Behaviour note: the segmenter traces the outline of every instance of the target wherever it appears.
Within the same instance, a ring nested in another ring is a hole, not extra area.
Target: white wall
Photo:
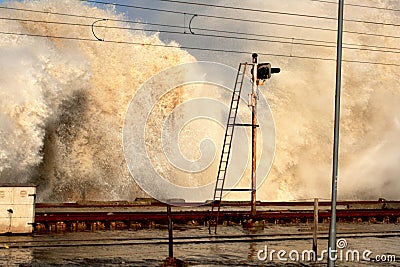
[[[33,229],[32,224],[34,221],[35,214],[34,213],[34,207],[36,190],[36,186],[0,186],[0,233],[31,233]]]

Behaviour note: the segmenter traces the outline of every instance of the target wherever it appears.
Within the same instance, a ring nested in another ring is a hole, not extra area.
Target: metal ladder
[[[234,128],[236,126],[252,126],[247,124],[236,124],[236,119],[239,106],[240,96],[246,71],[247,63],[240,63],[237,74],[234,88],[230,105],[230,108],[227,123],[222,150],[219,166],[214,192],[209,223],[209,232],[211,235],[211,227],[214,226],[216,234],[217,230],[218,221],[220,210],[223,191],[252,191],[248,189],[224,189],[224,185],[229,161],[233,138]]]

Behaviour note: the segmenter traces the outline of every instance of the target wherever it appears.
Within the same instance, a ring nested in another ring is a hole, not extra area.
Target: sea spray
[[[375,200],[379,198],[398,199],[400,187],[398,177],[400,173],[400,142],[394,136],[400,135],[399,120],[400,82],[398,72],[400,60],[398,53],[398,27],[378,24],[378,23],[399,24],[398,12],[389,9],[399,9],[400,5],[395,1],[366,1],[363,5],[388,8],[388,10],[356,7],[349,5],[345,7],[345,19],[376,22],[377,24],[345,21],[345,29],[344,40],[346,44],[343,53],[343,61],[339,157],[338,198],[343,199],[370,199]],[[335,74],[335,61],[290,58],[278,56],[264,59],[280,67],[281,73],[269,81],[267,87],[261,90],[269,101],[275,118],[277,142],[276,155],[270,175],[258,192],[260,199],[301,200],[319,198],[330,199],[332,169],[333,129]],[[335,17],[337,5],[313,2],[309,3],[288,0],[284,2],[266,2],[257,8],[282,11],[285,4],[286,12],[303,13]],[[259,43],[260,51],[267,51],[271,53],[308,57],[335,58],[335,47],[329,48],[288,44]],[[292,37],[295,43],[301,38],[332,41],[335,46],[336,32],[303,29],[292,27],[271,26],[266,28],[253,28],[261,34]],[[336,20],[308,19],[293,16],[288,17],[268,18],[272,21],[282,20],[292,24],[336,29]],[[390,63],[395,65],[372,64],[373,62]],[[358,32],[366,34],[352,34],[348,32]],[[375,48],[362,45],[378,46]],[[358,61],[371,63],[355,63]],[[374,34],[387,36],[374,36]],[[381,50],[376,52],[370,50]]]
[[[195,60],[187,52],[177,49],[139,45],[121,45],[97,41],[93,35],[90,26],[83,27],[34,22],[20,22],[0,20],[1,31],[90,39],[95,41],[77,41],[60,39],[10,35],[0,37],[0,111],[0,177],[2,182],[35,182],[39,184],[38,192],[39,200],[58,201],[129,199],[144,195],[130,177],[122,153],[122,126],[129,101],[141,84],[158,72],[171,66]],[[271,105],[276,125],[276,156],[270,175],[258,191],[258,199],[287,200],[319,197],[328,199],[330,190],[333,124],[334,62],[277,57],[264,59],[271,61],[283,71],[262,90]],[[398,137],[400,130],[399,105],[400,97],[398,67],[346,62],[344,66],[343,81],[339,180],[339,197],[349,199],[398,198],[400,184],[398,180],[400,158]],[[46,11],[51,13],[35,13],[24,11],[0,10],[2,16],[37,20],[92,24],[94,19],[60,16],[50,12],[79,14],[99,18],[125,18],[113,10],[104,10],[76,1],[42,1],[4,2],[3,5]],[[98,36],[107,40],[157,44],[164,44],[157,35],[147,35],[142,32],[95,27]],[[274,50],[274,43],[264,42],[256,50],[286,54],[334,58],[334,49],[279,44],[279,50]],[[334,40],[334,34],[326,31],[311,34],[296,28],[250,27],[242,22],[239,27],[244,31],[256,30],[263,34],[278,34],[301,38]],[[398,54],[346,49],[343,58],[350,60],[399,63]],[[346,6],[349,16],[358,15],[362,20],[391,22],[398,24],[399,18],[396,12],[367,9],[360,13],[356,7]],[[346,34],[345,42],[397,48],[397,39]],[[346,22],[345,29],[349,30],[398,36],[397,27]],[[307,13],[334,15],[335,7],[313,2],[308,4]],[[164,99],[169,111],[185,99],[178,93],[168,95],[171,101]],[[298,12],[304,3],[292,1],[285,4],[289,11]],[[280,10],[282,3],[265,2],[260,8]],[[109,20],[97,22],[96,26],[129,26]],[[230,54],[222,54],[236,67],[243,57],[234,57]],[[399,9],[398,2],[377,1],[383,6]],[[296,18],[292,23],[303,24],[304,19]],[[194,141],[182,151],[192,151]],[[213,136],[224,133],[220,128]],[[237,49],[250,50],[245,45]],[[328,26],[336,27],[332,20]],[[177,184],[187,185],[186,181]]]
[[[35,169],[42,161],[44,140],[46,125],[55,122],[60,115],[62,103],[73,96],[75,91],[84,90],[88,83],[90,75],[87,62],[72,55],[66,58],[49,40],[20,37],[12,38],[1,38],[0,45],[0,57],[1,81],[0,88],[1,100],[0,110],[0,152],[1,156],[0,163],[0,179],[4,182],[25,182],[30,179]]]
[[[1,182],[35,182],[39,184],[38,191],[39,200],[46,201],[104,200],[117,199],[132,199],[142,195],[127,170],[122,152],[121,131],[127,106],[136,89],[147,79],[161,70],[174,65],[193,60],[186,51],[160,47],[125,45],[85,41],[80,42],[49,37],[43,38],[24,36],[5,35],[0,41],[1,65],[1,93],[0,174]],[[122,18],[111,10],[104,10],[88,6],[79,1],[44,1],[8,2],[8,6],[59,13],[76,14],[106,18]],[[91,27],[66,26],[44,23],[1,21],[1,27],[4,31],[51,36],[93,38]],[[2,15],[26,19],[91,24],[93,19],[61,16],[49,13],[36,13],[25,11],[0,10]],[[142,43],[163,44],[156,35],[147,36],[141,31],[134,32],[126,30],[122,31],[103,32],[112,40],[123,40]],[[124,26],[117,22],[108,22],[108,26]]]

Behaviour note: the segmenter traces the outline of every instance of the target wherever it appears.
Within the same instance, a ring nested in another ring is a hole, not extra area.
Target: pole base
[[[243,229],[254,231],[261,230],[263,230],[265,226],[265,222],[262,220],[257,221],[257,220],[250,219],[242,222],[242,225]]]
[[[189,266],[189,264],[184,262],[184,261],[177,259],[174,257],[167,257],[163,262],[161,265],[161,267],[184,267]]]

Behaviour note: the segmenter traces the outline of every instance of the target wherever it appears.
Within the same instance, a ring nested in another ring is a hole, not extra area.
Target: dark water
[[[167,230],[149,229],[134,231],[106,231],[51,234],[28,236],[0,236],[0,266],[160,266],[162,262],[168,255]],[[311,264],[308,260],[298,262],[290,260],[286,254],[287,261],[279,260],[275,252],[272,259],[259,260],[257,256],[258,251],[268,247],[269,253],[273,250],[285,250],[288,254],[292,249],[300,252],[311,249],[312,245],[310,225],[304,224],[294,225],[267,225],[265,229],[251,232],[243,230],[240,226],[219,227],[217,236],[210,236],[206,227],[183,226],[174,231],[175,242],[174,249],[174,256],[186,262],[191,266],[326,266],[326,260]],[[373,253],[370,258],[380,255],[395,255],[396,262],[370,262],[363,260],[346,262],[344,255],[342,260],[337,261],[337,266],[400,266],[400,225],[390,224],[338,224],[338,238],[344,237],[348,245],[342,250],[342,256],[349,250],[365,251],[369,250]],[[318,241],[319,252],[327,248],[327,240],[324,238],[328,228],[327,224],[320,224],[321,237]]]

